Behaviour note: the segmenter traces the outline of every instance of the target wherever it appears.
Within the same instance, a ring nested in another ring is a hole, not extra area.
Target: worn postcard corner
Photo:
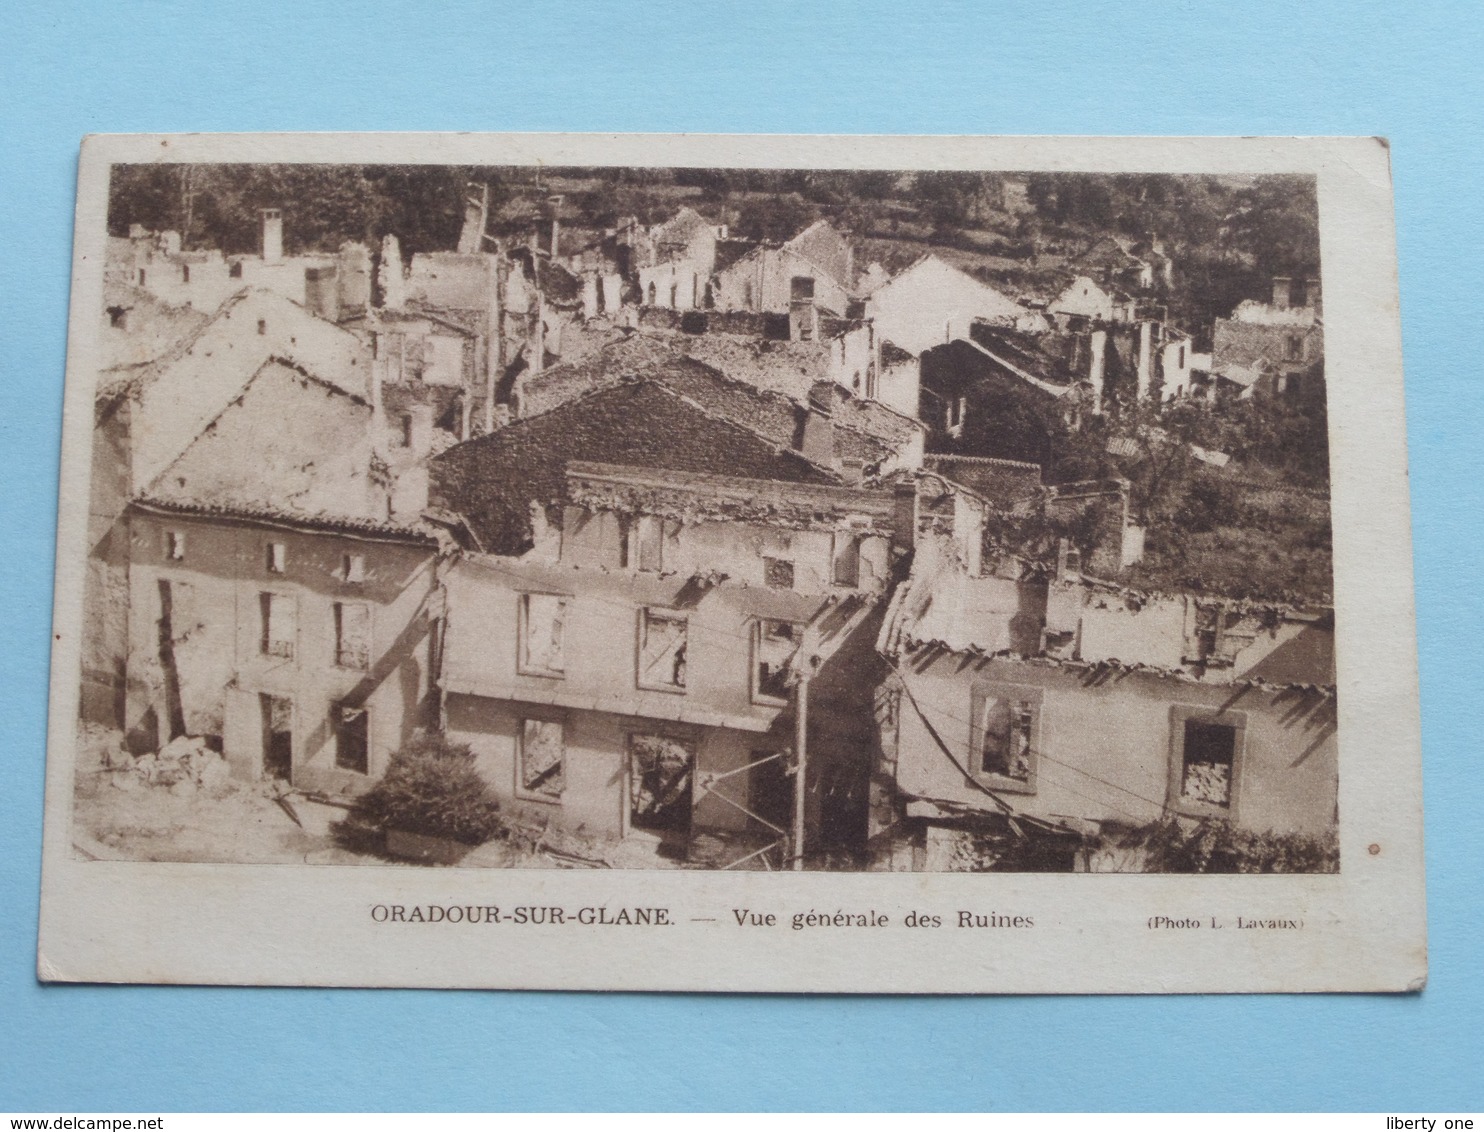
[[[39,978],[61,981],[876,992],[1415,991],[1426,980],[1417,694],[1389,153],[1384,139],[928,138],[331,134],[90,136],[82,146],[65,414]]]

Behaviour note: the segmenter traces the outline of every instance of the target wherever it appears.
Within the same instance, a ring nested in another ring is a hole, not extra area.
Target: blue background
[[[0,496],[0,689],[0,1110],[641,1108],[1460,1109],[1482,1106],[1484,995],[1478,701],[1481,383],[1480,284],[1484,19],[1472,3],[926,3],[564,4],[312,4],[294,1],[52,4],[9,2],[0,69],[0,456],[8,484]],[[1431,983],[1423,995],[1387,997],[892,999],[43,987],[34,981],[49,629],[61,396],[77,143],[85,132],[260,130],[546,130],[1002,133],[1385,134],[1392,139],[1408,386],[1425,748]]]

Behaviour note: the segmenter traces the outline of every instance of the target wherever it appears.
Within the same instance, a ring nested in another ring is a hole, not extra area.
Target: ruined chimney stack
[[[835,387],[832,382],[820,381],[812,386],[808,397],[801,444],[801,454],[811,462],[830,468],[837,468],[835,428],[833,417],[834,391]]]
[[[1272,306],[1279,309],[1288,309],[1291,303],[1292,281],[1290,277],[1277,276],[1273,278]]]
[[[560,210],[564,200],[563,196],[559,194],[553,194],[547,198],[550,215],[550,255],[553,262],[557,260],[560,254]]]
[[[377,278],[383,307],[392,310],[404,309],[406,294],[406,282],[399,243],[395,234],[387,233],[382,242]]]
[[[260,216],[260,257],[265,264],[276,264],[282,260],[283,252],[283,235],[282,212],[278,208],[261,209]]]
[[[488,184],[471,182],[466,185],[465,212],[457,249],[460,254],[476,254],[483,250],[484,237],[487,226],[489,193]]]
[[[1089,381],[1092,387],[1092,412],[1102,413],[1105,388],[1107,336],[1107,331],[1100,328],[1091,332],[1089,345],[1090,349]]]
[[[903,554],[909,553],[914,549],[918,527],[918,487],[916,481],[910,479],[893,485],[893,532],[892,539],[893,549]]]

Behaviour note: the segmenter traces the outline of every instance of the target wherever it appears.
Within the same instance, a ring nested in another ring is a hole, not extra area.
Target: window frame
[[[684,627],[684,637],[682,646],[686,651],[686,676],[689,676],[688,653],[690,616],[684,611],[671,608],[655,606],[641,606],[637,612],[635,659],[636,687],[641,690],[656,691],[671,694],[684,695],[688,690],[688,683],[654,683],[647,680],[644,661],[648,622],[651,616],[664,620],[681,623]]]
[[[259,629],[259,655],[280,660],[295,661],[299,652],[300,621],[297,595],[263,588],[259,593],[260,624]],[[288,648],[287,652],[275,650],[271,636],[272,616],[272,604],[279,601],[283,601],[292,612],[293,631],[292,639],[284,641]]]
[[[1178,704],[1171,707],[1169,715],[1170,722],[1166,810],[1182,816],[1203,818],[1218,817],[1237,823],[1245,760],[1248,712],[1222,709],[1200,705]],[[1234,729],[1232,765],[1228,786],[1228,800],[1226,805],[1186,798],[1183,793],[1185,770],[1185,739],[1186,725],[1191,722],[1226,726]]]
[[[334,600],[332,611],[334,638],[334,666],[349,671],[370,672],[375,654],[374,642],[375,636],[374,610],[372,603],[362,600]],[[359,664],[345,662],[344,633],[344,610],[348,607],[359,607],[365,611],[365,661]]]
[[[787,695],[777,697],[763,691],[760,669],[760,655],[765,627],[769,624],[785,624],[793,626],[798,632],[798,640],[795,647],[795,653],[801,641],[807,623],[780,618],[757,617],[752,621],[751,644],[749,659],[749,688],[751,703],[762,706],[786,706],[790,700]]]
[[[635,736],[667,740],[686,748],[689,757],[691,778],[690,788],[691,816],[690,828],[694,830],[694,813],[697,801],[697,777],[701,763],[703,735],[700,729],[691,725],[655,719],[644,719],[622,729],[622,791],[620,797],[620,836],[625,839],[636,833],[651,837],[661,836],[633,823],[634,773],[633,750]]]
[[[285,542],[269,540],[265,544],[265,567],[268,574],[282,575],[286,573],[287,559],[287,548]]]
[[[371,722],[369,705],[350,706],[345,700],[334,700],[331,704],[334,742],[333,765],[338,770],[369,776],[371,771]],[[348,765],[342,761],[342,738],[344,734],[347,716],[353,713],[358,714],[364,720],[363,751],[364,768]]]
[[[186,555],[186,536],[184,530],[177,528],[166,528],[163,533],[163,558],[170,562],[184,562]]]
[[[567,737],[568,721],[564,714],[543,714],[526,710],[517,717],[513,772],[513,791],[516,798],[526,801],[559,806],[564,803],[567,778]],[[524,766],[526,754],[526,727],[528,723],[554,725],[560,728],[561,742],[561,767],[562,787],[555,795],[530,788],[524,784]]]
[[[860,588],[861,564],[861,553],[865,535],[858,531],[847,529],[837,529],[832,535],[830,578],[832,586],[853,589]],[[841,563],[848,564],[848,580],[842,580]]]
[[[660,574],[664,573],[666,529],[666,523],[662,516],[641,513],[632,516],[626,533],[631,544],[627,549],[626,558],[628,567],[638,572]],[[646,555],[646,547],[653,553]],[[646,565],[646,558],[651,560]]]
[[[566,629],[574,595],[541,591],[528,591],[518,594],[517,611],[517,641],[516,670],[519,675],[555,679],[566,679]],[[561,668],[549,668],[533,664],[528,660],[531,622],[530,601],[532,597],[553,599],[563,604],[563,631]]]
[[[797,578],[797,567],[793,559],[779,557],[772,555],[762,555],[763,571],[763,581],[765,588],[779,592],[789,592],[794,591]],[[788,575],[788,581],[786,585],[775,585],[770,577],[770,573],[775,567],[786,568]]]
[[[1003,682],[977,681],[971,684],[969,770],[975,780],[985,786],[1005,793],[1034,794],[1038,791],[1039,765],[1045,737],[1045,714],[1044,689],[1038,686]],[[985,712],[990,702],[1007,700],[1012,704],[1029,703],[1033,710],[1027,775],[1024,779],[984,770],[983,747],[985,735]]]

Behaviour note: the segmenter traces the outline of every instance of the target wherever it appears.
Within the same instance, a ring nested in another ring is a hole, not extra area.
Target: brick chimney
[[[262,261],[266,264],[279,263],[283,254],[283,244],[282,237],[283,231],[281,210],[276,208],[260,210],[260,253]]]

